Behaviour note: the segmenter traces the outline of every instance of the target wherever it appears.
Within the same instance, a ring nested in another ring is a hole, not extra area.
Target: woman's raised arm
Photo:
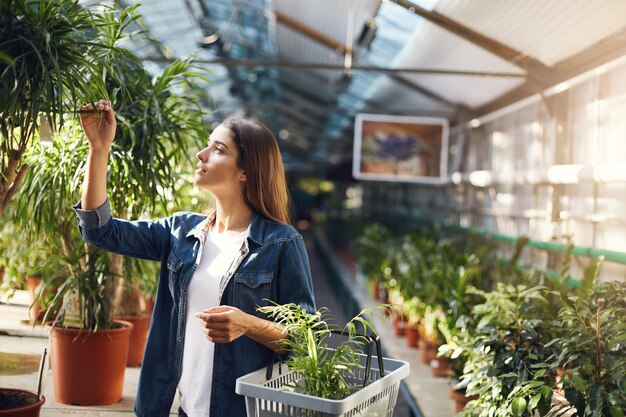
[[[95,108],[91,105],[81,106],[80,111],[81,126],[89,142],[90,147],[83,187],[81,205],[84,210],[94,209],[104,204],[107,198],[107,176],[109,151],[115,135],[116,125],[115,115],[110,102],[102,100],[97,103]]]

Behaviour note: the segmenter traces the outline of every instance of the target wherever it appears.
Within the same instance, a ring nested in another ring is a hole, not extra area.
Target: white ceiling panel
[[[389,114],[398,113],[411,113],[416,115],[435,114],[448,115],[453,111],[449,106],[410,89],[403,85],[399,84],[388,78],[384,77],[377,82],[376,88],[376,92],[369,101],[369,107],[379,109],[386,109]]]
[[[462,104],[469,108],[476,108],[488,103],[498,97],[522,84],[526,80],[522,79],[511,79],[495,77],[452,76],[421,74],[417,75],[414,74],[403,77],[421,86],[430,91],[436,92],[440,96],[452,102]]]
[[[565,59],[593,45],[602,39],[626,28],[626,1],[622,0],[484,0],[477,1],[456,0],[440,0],[434,10],[476,31],[538,59],[549,66]]]
[[[288,60],[292,60],[300,62],[322,63],[343,64],[343,55],[329,48],[290,28],[283,25],[277,25],[276,32],[276,43],[278,50],[278,55]]]
[[[521,74],[525,73],[520,68],[453,34],[437,26],[425,21],[421,21],[412,38],[394,61],[392,67],[407,67],[478,71],[512,72]]]

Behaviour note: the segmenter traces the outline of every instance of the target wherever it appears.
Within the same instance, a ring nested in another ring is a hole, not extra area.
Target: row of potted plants
[[[612,282],[598,284],[601,260],[595,259],[590,262],[576,288],[567,284],[572,247],[571,241],[562,257],[561,279],[551,279],[544,271],[518,265],[527,241],[524,237],[519,238],[507,261],[502,261],[494,244],[474,236],[455,236],[444,238],[439,230],[425,230],[417,234],[399,234],[379,224],[365,226],[356,250],[360,267],[371,287],[382,290],[396,317],[401,317],[408,342],[415,327],[421,338],[420,351],[423,361],[430,362],[437,351],[438,358],[432,362],[436,373],[453,375],[453,388],[462,392],[465,400],[473,400],[461,411],[464,416],[502,416],[559,415],[567,412],[579,416],[623,417],[626,401],[626,283]]]

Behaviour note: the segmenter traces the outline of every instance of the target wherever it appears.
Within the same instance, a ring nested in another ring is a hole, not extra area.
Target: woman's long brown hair
[[[290,205],[284,168],[279,148],[276,140],[270,130],[263,124],[255,121],[240,119],[227,119],[221,125],[230,131],[239,151],[238,166],[244,170],[247,179],[244,194],[244,201],[260,214],[270,219],[290,225],[289,211]]]

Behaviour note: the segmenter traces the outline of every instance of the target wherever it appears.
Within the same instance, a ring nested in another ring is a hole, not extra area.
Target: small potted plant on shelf
[[[373,223],[364,228],[361,236],[358,240],[357,251],[357,258],[359,266],[366,279],[367,284],[371,291],[372,297],[376,300],[381,300],[381,287],[384,281],[381,275],[383,264],[387,257],[386,245],[389,240],[390,233],[387,228],[378,223]]]

